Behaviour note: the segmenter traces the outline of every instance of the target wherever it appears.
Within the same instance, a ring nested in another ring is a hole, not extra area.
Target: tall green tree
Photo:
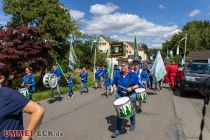
[[[148,44],[144,44],[144,42],[141,46],[148,57],[149,53],[149,49],[147,45]]]
[[[176,48],[178,44],[179,44],[180,48],[180,54],[175,56],[173,59],[178,63],[179,63],[184,56],[185,42],[183,41],[179,43],[179,41],[184,37],[185,37],[185,33],[187,33],[187,44],[186,55],[191,51],[201,50],[205,50],[210,49],[210,21],[193,21],[188,23],[183,27],[182,31],[176,34],[169,40],[165,41],[162,45],[163,45],[162,52],[163,56],[167,57],[167,50],[172,50],[174,55],[175,53],[176,55]]]
[[[47,40],[53,44],[53,50],[51,53],[52,57],[59,57],[62,53],[62,57],[64,54],[65,56],[68,51],[67,43],[69,35],[72,34],[78,34],[79,32],[79,28],[75,21],[71,18],[70,11],[63,6],[59,1],[60,0],[3,0],[3,10],[6,14],[10,14],[11,16],[11,24],[16,25],[22,25],[39,27],[43,32],[44,33],[42,37]]]
[[[74,41],[73,45],[75,49],[75,53],[78,59],[78,60],[77,64],[79,68],[85,67],[89,69],[93,69],[94,63],[94,51],[95,49],[91,49],[92,45],[92,40],[87,40],[83,42],[80,40],[76,40],[78,41]],[[101,66],[102,64],[106,65],[106,60],[107,56],[106,54],[99,51],[98,48],[96,50],[97,52],[96,64]],[[97,45],[96,43],[95,45]]]

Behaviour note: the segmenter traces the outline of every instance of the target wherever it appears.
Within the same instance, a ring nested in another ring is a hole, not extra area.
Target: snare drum
[[[147,99],[147,94],[144,88],[139,88],[134,91],[137,93],[137,100],[141,102],[148,100]]]
[[[17,90],[20,92],[21,96],[22,95],[29,99],[30,94],[28,88],[21,88]]]
[[[119,118],[127,118],[131,117],[134,113],[134,109],[132,105],[131,104],[129,97],[122,97],[120,98],[115,100],[114,102],[114,106],[116,110],[117,114]]]
[[[56,75],[57,74],[51,74],[47,73],[49,74],[45,74],[43,78],[43,85],[48,88],[50,87],[51,88],[55,88],[57,85],[58,79]]]

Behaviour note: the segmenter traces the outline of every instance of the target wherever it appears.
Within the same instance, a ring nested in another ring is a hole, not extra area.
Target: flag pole
[[[71,53],[70,55],[71,51],[72,41],[70,39],[70,43],[69,52],[69,59],[70,57]],[[69,68],[71,64],[70,63],[70,59],[69,62]]]
[[[94,46],[94,44],[98,43],[95,41],[93,43],[93,48],[94,47],[95,47],[94,60],[94,72],[93,70],[94,74],[94,83],[95,81],[95,71],[96,59],[96,54],[97,56],[96,51],[96,46]]]

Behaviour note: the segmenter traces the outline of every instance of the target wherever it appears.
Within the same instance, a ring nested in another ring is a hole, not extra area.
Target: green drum
[[[30,94],[28,90],[28,88],[21,88],[17,90],[20,92],[21,96],[22,95],[29,99]]]
[[[56,75],[55,74],[51,74],[47,73],[49,74],[45,74],[43,78],[43,85],[48,88],[55,88],[57,85],[58,79]]]
[[[118,117],[123,119],[125,118],[129,118],[133,115],[134,111],[134,109],[132,105],[131,104],[129,97],[122,97],[114,101],[114,106],[116,110]]]
[[[141,102],[148,100],[147,99],[147,94],[144,88],[139,88],[134,91],[137,93],[137,100]]]

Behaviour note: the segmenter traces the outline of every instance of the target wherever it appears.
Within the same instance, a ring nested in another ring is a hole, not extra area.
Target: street
[[[176,108],[177,118],[180,122],[182,128],[184,132],[185,136],[187,140],[197,140],[199,139],[200,131],[200,126],[202,118],[202,114],[203,104],[204,104],[203,97],[199,94],[193,93],[192,92],[190,96],[185,98],[184,97],[174,96],[175,108]],[[203,132],[203,138],[204,140],[208,140],[210,137],[210,107],[208,104],[206,107],[205,124]],[[179,94],[179,92],[175,92],[177,93],[178,96]]]
[[[110,137],[115,127],[116,112],[113,105],[114,97],[113,95],[108,97],[101,95],[105,91],[102,89],[96,89],[90,88],[89,94],[84,95],[80,95],[79,92],[75,92],[75,96],[73,99],[69,99],[65,96],[63,96],[62,100],[58,100],[53,103],[49,103],[48,100],[39,102],[46,110],[45,116],[39,131],[35,134],[34,139],[47,140],[55,139],[64,140],[108,140],[113,138]],[[148,98],[147,103],[143,103],[143,113],[136,113],[137,126],[134,132],[129,132],[130,121],[125,120],[124,123],[125,129],[123,129],[123,134],[116,139],[127,140],[127,139],[138,140],[193,140],[198,139],[200,133],[201,111],[203,103],[201,98],[186,98],[174,96],[169,88],[166,86],[160,91],[147,90]],[[204,131],[204,140],[206,140],[210,133],[209,128],[210,108],[207,107],[206,123]],[[24,115],[24,122],[26,122],[28,116]],[[47,131],[49,132],[47,137]]]

